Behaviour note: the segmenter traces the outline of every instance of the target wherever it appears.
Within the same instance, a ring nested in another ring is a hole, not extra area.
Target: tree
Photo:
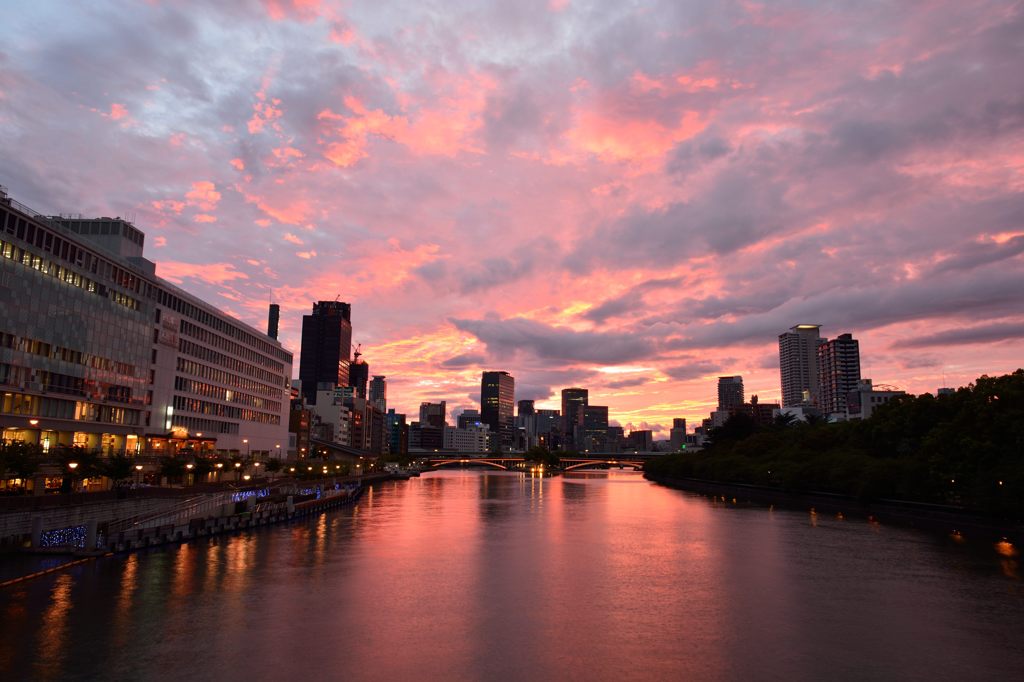
[[[162,477],[166,477],[168,481],[180,479],[184,474],[186,470],[185,463],[182,459],[173,458],[169,458],[162,461],[160,471]]]
[[[110,479],[113,483],[115,487],[119,487],[122,481],[129,479],[133,471],[132,459],[120,454],[110,457],[99,465],[100,473]]]
[[[8,472],[6,476],[23,480],[31,478],[39,469],[39,460],[43,449],[38,445],[26,443],[22,441],[0,442],[0,459],[3,463],[0,467]]]
[[[542,463],[546,466],[557,467],[560,463],[560,459],[556,453],[550,451],[547,447],[541,446],[532,446],[524,455],[524,459],[527,461]]]

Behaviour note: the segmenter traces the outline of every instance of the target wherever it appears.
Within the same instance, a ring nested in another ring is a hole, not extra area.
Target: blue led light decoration
[[[41,534],[40,541],[40,547],[46,548],[65,547],[85,548],[87,529],[86,525],[76,526],[46,531]]]

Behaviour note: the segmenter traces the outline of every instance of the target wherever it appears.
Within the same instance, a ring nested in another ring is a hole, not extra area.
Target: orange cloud
[[[231,159],[230,163],[236,170],[241,171],[245,171],[245,165],[242,159],[238,158],[233,158],[235,159]]]
[[[194,222],[201,223],[212,223],[217,221],[217,218],[214,216],[206,214],[198,214],[193,217]]]
[[[283,237],[284,240],[293,244],[298,245],[304,245],[304,242],[297,236],[291,233],[285,233]]]

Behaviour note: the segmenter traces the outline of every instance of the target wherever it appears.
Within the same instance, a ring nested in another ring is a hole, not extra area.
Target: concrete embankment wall
[[[1018,521],[988,517],[966,510],[940,505],[890,500],[863,500],[850,496],[826,493],[788,491],[762,486],[695,479],[644,475],[648,479],[666,486],[698,493],[760,504],[770,504],[796,509],[814,509],[819,512],[836,513],[874,519],[883,523],[890,523],[946,533],[957,531],[971,538],[985,541],[1005,539],[1016,544],[1024,542],[1024,525]]]
[[[51,530],[86,524],[89,520],[101,523],[158,512],[180,503],[180,498],[157,498],[147,497],[86,503],[74,506],[22,511],[9,511],[0,513],[0,546],[7,547],[20,546],[22,542],[30,536],[34,518],[42,518],[42,529]]]

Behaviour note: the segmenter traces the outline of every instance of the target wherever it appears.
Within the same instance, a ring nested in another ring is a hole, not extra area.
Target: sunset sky
[[[796,323],[818,323],[829,338],[848,331],[860,340],[863,376],[917,393],[1024,366],[1024,3],[977,1],[584,2],[569,0],[318,2],[314,0],[16,2],[5,4],[0,55],[0,181],[16,199],[42,212],[129,216],[147,235],[146,256],[158,263],[158,274],[261,329],[270,297],[282,305],[282,342],[298,355],[301,317],[317,299],[351,301],[354,330],[373,372],[388,375],[389,405],[415,415],[420,401],[447,399],[451,413],[477,404],[481,369],[506,369],[516,377],[516,396],[556,408],[561,387],[588,386],[592,404],[608,404],[612,420],[629,428],[670,427],[672,416],[698,420],[713,408],[718,374],[743,374],[748,392],[766,401],[779,399],[777,335]]]

